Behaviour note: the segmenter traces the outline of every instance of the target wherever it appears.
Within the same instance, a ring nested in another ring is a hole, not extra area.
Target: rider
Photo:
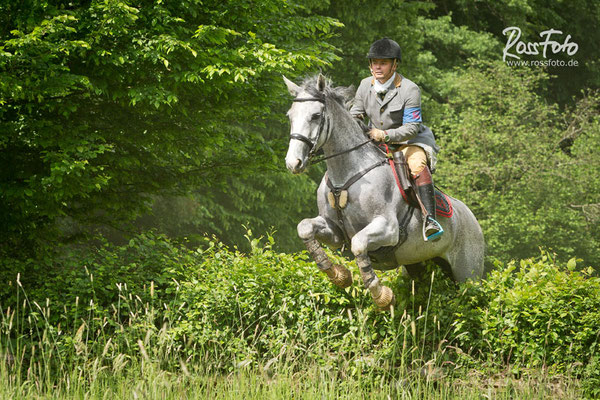
[[[392,145],[404,154],[411,173],[414,178],[422,204],[428,215],[424,222],[424,241],[437,240],[443,233],[443,229],[436,220],[436,207],[433,181],[431,171],[435,169],[436,155],[439,148],[430,129],[422,124],[420,90],[416,84],[396,72],[397,65],[401,60],[401,50],[399,44],[387,37],[373,42],[367,55],[372,76],[362,80],[356,93],[354,102],[350,112],[355,117],[362,120],[367,116],[370,122],[369,136],[374,140]]]

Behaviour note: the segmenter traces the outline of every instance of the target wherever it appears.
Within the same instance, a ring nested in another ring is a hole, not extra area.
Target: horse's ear
[[[321,92],[323,92],[326,86],[326,80],[325,76],[320,73],[319,74],[317,81],[317,89]]]
[[[296,97],[300,91],[300,87],[293,82],[288,79],[284,76],[282,74],[283,78],[283,79],[287,87],[289,92],[292,96]]]

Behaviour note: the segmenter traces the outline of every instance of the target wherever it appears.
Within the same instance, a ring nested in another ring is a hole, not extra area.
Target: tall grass
[[[430,313],[435,272],[429,277],[426,302],[419,301],[414,280],[408,283],[409,292],[400,310],[392,309],[390,314],[377,313],[368,302],[368,295],[355,287],[346,292],[356,304],[342,309],[344,315],[332,316],[328,311],[324,293],[311,293],[304,304],[317,323],[299,322],[293,329],[282,323],[277,354],[261,357],[262,335],[256,320],[249,320],[239,297],[235,299],[239,340],[247,345],[242,354],[234,354],[226,348],[229,344],[212,341],[199,341],[178,333],[177,328],[183,319],[189,318],[187,306],[176,291],[169,302],[160,302],[155,295],[154,281],[144,288],[144,293],[133,293],[124,283],[115,286],[119,298],[115,304],[100,305],[94,293],[94,275],[87,271],[92,295],[84,305],[77,297],[74,304],[55,305],[30,299],[18,275],[14,283],[16,307],[0,308],[0,398],[172,399],[189,398],[234,399],[355,399],[359,398],[380,399],[513,398],[536,399],[553,397],[578,398],[577,380],[567,378],[550,378],[540,371],[516,379],[510,374],[480,375],[454,363],[457,348],[448,328],[443,329],[439,316]],[[323,326],[334,317],[348,319],[350,328],[342,338],[325,330],[310,333],[310,342],[302,338],[317,326]],[[284,303],[271,319],[285,318],[286,309],[295,305]]]

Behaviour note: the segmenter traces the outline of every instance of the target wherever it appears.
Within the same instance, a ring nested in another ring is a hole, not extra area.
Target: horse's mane
[[[332,87],[332,83],[330,79],[326,77],[326,84],[322,93],[317,89],[317,85],[319,74],[305,78],[300,86],[310,94],[318,98],[328,99],[328,98],[333,100],[346,108],[348,102],[354,98],[355,91],[353,86],[345,87],[342,86],[338,87]]]
[[[330,99],[337,103],[341,106],[342,114],[346,115],[351,120],[351,116],[349,112],[355,95],[355,91],[354,86],[344,87],[343,86],[337,87],[332,87],[332,83],[329,78],[325,78],[326,83],[323,91],[322,92],[317,89],[317,85],[319,74],[305,78],[301,85],[301,88],[307,91],[312,96],[325,100]],[[370,129],[361,121],[359,121],[358,125],[363,133],[368,131]]]

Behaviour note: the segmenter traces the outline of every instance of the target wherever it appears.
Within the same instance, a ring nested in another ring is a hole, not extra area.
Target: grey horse
[[[470,209],[457,199],[451,199],[453,210],[451,217],[439,219],[445,233],[437,242],[423,242],[421,213],[403,199],[385,155],[376,145],[367,139],[362,130],[343,105],[348,92],[347,88],[334,88],[322,74],[308,79],[300,86],[283,77],[285,83],[294,100],[288,114],[291,126],[290,142],[285,161],[288,169],[295,174],[303,173],[319,148],[323,150],[327,171],[317,190],[318,216],[301,220],[296,230],[319,267],[338,287],[346,287],[352,284],[352,275],[345,267],[332,263],[322,248],[321,243],[333,248],[339,248],[347,242],[356,260],[364,285],[369,289],[376,305],[384,310],[395,302],[393,291],[380,283],[373,269],[384,270],[404,266],[413,273],[424,261],[433,259],[447,267],[456,281],[462,282],[468,279],[481,279],[484,271],[484,238],[479,224]],[[389,248],[387,261],[381,263],[373,262],[370,257]]]

